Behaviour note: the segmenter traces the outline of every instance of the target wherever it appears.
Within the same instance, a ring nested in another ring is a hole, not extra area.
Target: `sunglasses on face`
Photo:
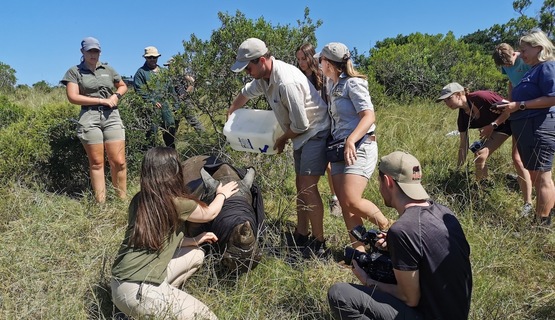
[[[146,57],[146,59],[153,60],[154,59],[158,59],[158,57],[152,56],[148,56],[150,57]]]
[[[246,68],[245,69],[246,71],[250,73],[251,71],[251,69],[250,64],[252,63],[253,65],[257,65],[259,62],[260,58],[256,58],[256,59],[250,61]]]

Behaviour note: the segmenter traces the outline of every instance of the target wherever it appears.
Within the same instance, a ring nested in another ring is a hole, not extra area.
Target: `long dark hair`
[[[311,75],[307,77],[317,90],[321,90],[323,87],[323,77],[322,72],[318,65],[318,61],[314,57],[315,53],[315,49],[313,45],[309,43],[304,43],[296,49],[295,54],[300,51],[304,54],[307,60],[308,67],[311,71]],[[300,68],[297,61],[297,66],[300,70]]]
[[[141,189],[137,196],[136,219],[133,232],[128,243],[135,248],[144,248],[158,251],[162,248],[165,240],[179,228],[180,224],[178,213],[173,203],[175,197],[191,197],[186,194],[182,169],[177,153],[174,148],[164,147],[156,147],[148,150],[144,157],[141,169],[140,184]]]

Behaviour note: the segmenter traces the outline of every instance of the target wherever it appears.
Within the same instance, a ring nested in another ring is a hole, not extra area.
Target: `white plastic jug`
[[[232,148],[239,151],[243,151],[267,154],[274,154],[277,152],[273,148],[276,140],[279,136],[283,135],[283,131],[277,121],[273,111],[250,109],[245,109],[241,108],[232,113],[225,124],[223,132],[227,140]]]

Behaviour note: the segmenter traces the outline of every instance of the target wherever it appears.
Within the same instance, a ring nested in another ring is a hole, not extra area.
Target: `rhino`
[[[215,197],[216,189],[220,182],[225,184],[231,181],[237,181],[240,189],[232,196],[224,201],[221,211],[213,221],[202,224],[187,222],[187,230],[188,236],[195,236],[203,232],[214,232],[219,239],[214,247],[222,255],[221,262],[228,271],[245,272],[255,267],[260,261],[262,255],[259,246],[259,239],[265,216],[263,206],[262,197],[257,186],[254,183],[255,171],[252,167],[245,170],[237,169],[226,163],[219,162],[217,158],[209,156],[193,156],[182,163],[184,179],[188,193],[206,203],[211,203]]]

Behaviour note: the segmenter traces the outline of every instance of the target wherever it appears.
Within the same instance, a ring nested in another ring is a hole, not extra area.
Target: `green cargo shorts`
[[[100,144],[105,142],[125,140],[125,128],[122,122],[118,109],[110,109],[101,107],[97,108],[86,107],[81,110],[77,127],[77,135],[83,144]]]

